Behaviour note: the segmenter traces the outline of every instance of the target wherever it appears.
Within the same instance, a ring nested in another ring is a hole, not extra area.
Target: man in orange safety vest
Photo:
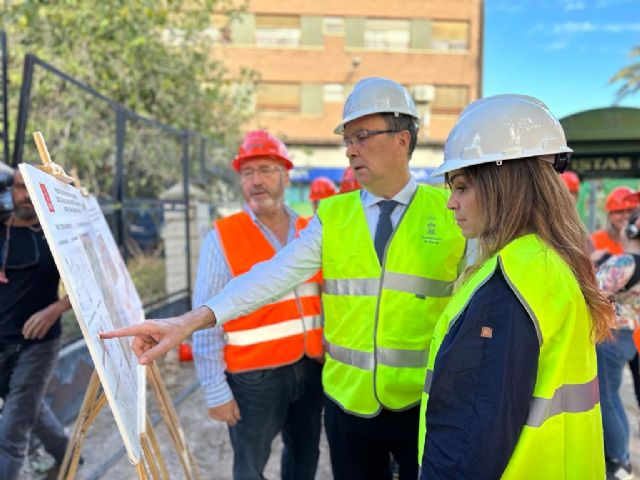
[[[252,313],[242,314],[221,326],[194,333],[194,358],[200,380],[205,392],[210,417],[228,424],[234,454],[233,479],[260,479],[270,454],[272,440],[281,432],[283,440],[282,477],[299,480],[314,480],[319,453],[319,439],[323,397],[321,383],[322,364],[317,360],[323,357],[320,294],[321,279],[319,274]],[[232,279],[250,270],[254,265],[270,258],[297,235],[307,222],[285,205],[284,196],[289,179],[288,172],[293,166],[285,146],[279,139],[263,130],[249,132],[245,137],[231,166],[239,174],[245,203],[243,211],[216,221],[201,250],[193,302],[197,306],[219,291]]]

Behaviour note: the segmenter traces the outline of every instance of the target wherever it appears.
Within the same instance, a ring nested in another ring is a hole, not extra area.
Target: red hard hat
[[[633,191],[627,187],[617,187],[610,192],[606,199],[605,208],[606,212],[613,212],[623,210],[628,210],[637,208],[639,204],[638,200]]]
[[[184,342],[179,344],[178,351],[179,360],[184,362],[189,361],[193,361],[193,354],[192,347],[190,343],[189,343]]]
[[[318,177],[312,181],[310,185],[309,200],[312,201],[318,201],[336,194],[337,190],[335,185],[333,181],[326,177]]]
[[[571,193],[578,193],[580,188],[580,181],[578,176],[575,172],[567,170],[560,175],[562,179]]]
[[[258,130],[247,133],[239,147],[237,156],[232,160],[232,166],[237,173],[240,169],[241,163],[247,160],[259,157],[265,157],[280,161],[288,171],[293,168],[293,164],[290,159],[286,147],[282,141],[268,132],[263,130]]]
[[[344,193],[359,189],[361,188],[359,182],[355,179],[355,175],[351,167],[346,167],[348,168],[344,171],[340,186],[339,193]]]

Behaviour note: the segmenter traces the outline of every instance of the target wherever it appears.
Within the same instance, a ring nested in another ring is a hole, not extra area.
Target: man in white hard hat
[[[103,338],[136,334],[133,347],[143,364],[153,361],[196,329],[207,328],[251,311],[308,278],[322,266],[324,276],[323,299],[326,355],[323,376],[325,395],[325,422],[335,480],[390,479],[390,458],[392,454],[398,464],[401,479],[415,479],[417,475],[417,426],[430,340],[435,322],[447,303],[464,254],[465,243],[446,204],[448,195],[445,191],[417,183],[410,175],[409,161],[416,144],[419,116],[413,101],[405,88],[394,81],[382,78],[369,78],[359,81],[345,103],[343,119],[334,131],[343,137],[350,165],[363,189],[323,200],[317,214],[298,238],[282,250],[271,260],[255,266],[249,273],[230,282],[220,294],[180,317],[145,322],[140,326],[104,333]]]

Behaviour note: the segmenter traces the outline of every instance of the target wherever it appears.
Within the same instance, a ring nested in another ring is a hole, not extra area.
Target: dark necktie
[[[378,203],[380,210],[379,217],[374,240],[374,246],[379,260],[382,265],[383,258],[385,249],[392,231],[391,214],[398,203],[397,201],[391,200],[383,200]]]

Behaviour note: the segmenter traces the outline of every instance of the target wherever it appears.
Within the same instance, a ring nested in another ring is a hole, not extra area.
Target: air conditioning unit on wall
[[[435,91],[435,87],[432,85],[416,85],[411,88],[411,92],[414,99],[417,103],[426,103],[431,101],[434,99]]]

